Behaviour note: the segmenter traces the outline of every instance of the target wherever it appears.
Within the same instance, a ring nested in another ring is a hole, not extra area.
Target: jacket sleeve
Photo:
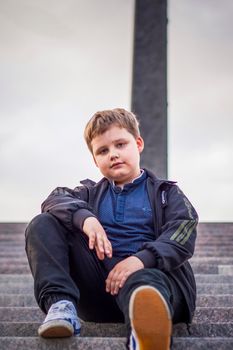
[[[145,267],[155,267],[163,271],[169,272],[177,268],[190,258],[191,258],[194,252],[196,236],[197,232],[198,216],[194,208],[188,199],[179,188],[179,187],[173,184],[168,192],[167,205],[164,209],[164,218],[159,237],[155,241],[143,243],[142,250],[134,254],[143,261]]]
[[[42,203],[41,208],[42,213],[47,212],[55,217],[69,230],[74,231],[82,229],[83,223],[86,218],[92,216],[96,216],[91,212],[91,208],[88,206],[87,199],[87,188],[83,186],[79,186],[72,190],[66,187],[58,187],[54,190],[51,193],[46,200]]]

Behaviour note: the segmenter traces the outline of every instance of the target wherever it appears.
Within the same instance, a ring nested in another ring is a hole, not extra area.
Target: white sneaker
[[[69,337],[73,335],[78,336],[80,335],[81,326],[77,314],[76,310],[72,302],[66,300],[62,300],[52,304],[44,321],[38,330],[38,334],[43,337],[48,338],[65,337]]]
[[[131,332],[129,348],[131,350],[170,350],[170,345],[172,329],[172,324],[170,311],[166,302],[162,295],[157,289],[150,286],[140,286],[131,295],[129,306],[129,314],[131,322]]]

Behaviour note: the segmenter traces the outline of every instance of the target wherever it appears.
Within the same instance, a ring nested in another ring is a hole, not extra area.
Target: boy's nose
[[[116,153],[112,153],[111,156],[111,160],[118,159],[119,157],[120,156]]]

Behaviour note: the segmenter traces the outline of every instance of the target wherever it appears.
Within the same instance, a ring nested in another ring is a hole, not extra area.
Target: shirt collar
[[[137,184],[144,180],[146,177],[146,173],[144,169],[140,169],[140,175],[132,180],[131,182],[124,185],[122,189],[126,188],[127,187],[132,187],[133,184]],[[115,182],[113,181],[109,181],[113,189],[116,188],[120,188],[119,186],[115,185]]]

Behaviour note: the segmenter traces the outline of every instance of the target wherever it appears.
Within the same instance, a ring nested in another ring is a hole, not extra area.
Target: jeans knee
[[[150,285],[152,283],[159,282],[163,283],[168,281],[168,277],[163,272],[159,270],[154,268],[155,269],[148,268],[144,268],[133,273],[129,278],[130,282],[137,282]]]
[[[26,228],[25,233],[26,240],[31,236],[35,234],[37,234],[39,228],[40,230],[41,226],[42,228],[48,225],[55,220],[51,214],[47,213],[43,213],[34,217],[29,223]]]
[[[170,301],[171,295],[171,286],[170,281],[167,275],[161,271],[157,269],[153,269],[145,268],[146,269],[139,270],[133,273],[127,280],[125,284],[124,288],[132,293],[135,288],[142,286],[151,286],[157,289],[161,292],[166,295],[166,299]]]

